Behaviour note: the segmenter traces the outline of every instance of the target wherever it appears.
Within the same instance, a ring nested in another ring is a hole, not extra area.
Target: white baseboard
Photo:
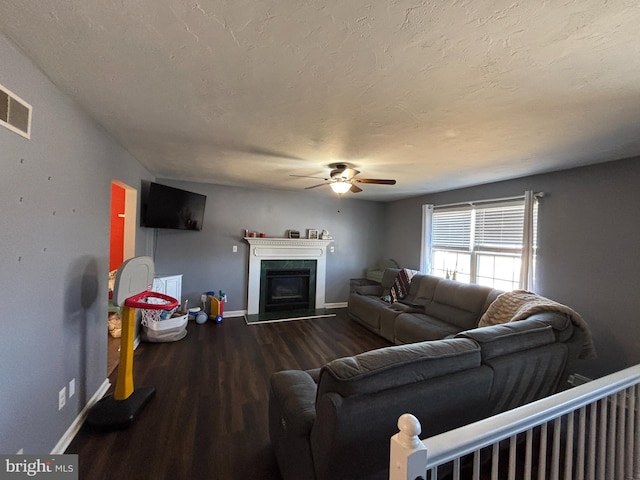
[[[88,414],[88,412],[94,404],[102,398],[111,385],[107,377],[103,383],[94,394],[78,415],[64,434],[50,453],[51,454],[63,454],[80,429]]]
[[[234,311],[224,311],[224,317],[227,318],[238,317],[242,317],[248,312],[245,310],[238,310]],[[325,303],[325,309],[347,308],[347,302],[338,302],[336,303]]]
[[[347,302],[339,302],[335,303],[325,303],[325,308],[329,309],[342,308],[346,308],[348,304]]]

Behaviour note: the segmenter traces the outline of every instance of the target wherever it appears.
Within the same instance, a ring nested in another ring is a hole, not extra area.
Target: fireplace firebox
[[[261,273],[260,313],[297,310],[310,310],[315,309],[316,265],[315,260],[262,260]]]
[[[267,288],[265,300],[265,312],[288,310],[309,309],[309,283],[310,273],[309,269],[297,269],[295,270],[268,270],[266,275],[267,283]]]

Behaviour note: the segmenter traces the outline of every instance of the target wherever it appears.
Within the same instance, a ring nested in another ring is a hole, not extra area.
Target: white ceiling
[[[0,30],[22,49],[49,78],[100,122],[127,150],[158,177],[242,186],[301,190],[319,182],[289,175],[327,176],[329,163],[343,161],[360,170],[363,178],[397,178],[396,186],[364,185],[356,198],[386,200],[640,155],[640,5],[636,0],[488,1],[385,0],[51,0],[47,1],[1,0]],[[328,186],[308,191],[331,195]],[[19,95],[21,85],[5,85]]]

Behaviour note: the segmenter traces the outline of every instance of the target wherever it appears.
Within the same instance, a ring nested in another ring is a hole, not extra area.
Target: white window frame
[[[493,256],[495,262],[501,255],[520,260],[520,278],[510,280],[511,289],[533,289],[535,280],[535,262],[538,198],[543,195],[529,191],[523,196],[439,206],[423,205],[423,233],[421,259],[421,270],[438,276],[434,262],[435,252],[454,252],[470,256],[469,271],[451,272],[441,275],[465,282],[486,284],[504,290],[510,289],[507,284],[494,277],[489,281],[479,280],[477,270],[479,257],[483,255]],[[448,223],[452,230],[443,234],[434,230],[433,218],[444,213],[450,214]],[[495,215],[487,218],[490,229],[476,232],[476,228],[482,227],[482,216],[488,214]]]

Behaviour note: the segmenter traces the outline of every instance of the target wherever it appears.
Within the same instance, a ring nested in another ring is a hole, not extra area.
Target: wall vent
[[[4,87],[0,84],[0,124],[12,131],[30,139],[32,106]]]

